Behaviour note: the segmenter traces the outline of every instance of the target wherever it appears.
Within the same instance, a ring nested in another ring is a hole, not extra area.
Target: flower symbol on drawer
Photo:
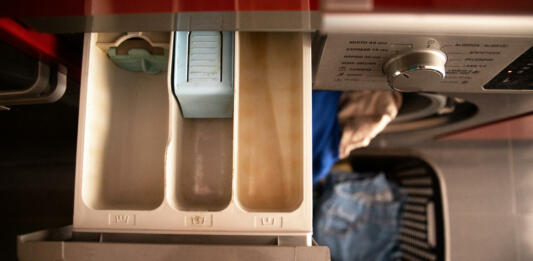
[[[185,219],[186,226],[191,226],[208,227],[212,226],[212,215],[193,215],[189,216],[186,216]]]

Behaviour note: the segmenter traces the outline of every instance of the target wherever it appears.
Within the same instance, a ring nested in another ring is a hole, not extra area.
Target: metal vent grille
[[[399,247],[402,254],[399,260],[418,261],[431,261],[444,260],[444,234],[442,204],[440,186],[438,178],[434,170],[425,162],[417,158],[401,156],[365,156],[352,155],[351,160],[351,164],[355,171],[361,172],[372,171],[381,171],[385,172],[388,180],[395,183],[403,189],[407,194],[407,200],[402,211],[400,232],[398,236]]]

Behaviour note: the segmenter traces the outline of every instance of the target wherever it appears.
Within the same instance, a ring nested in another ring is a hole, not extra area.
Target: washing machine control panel
[[[485,89],[492,90],[533,90],[533,47],[532,47],[526,51],[526,52],[516,59],[510,64],[503,69],[499,74],[486,84],[484,86]]]
[[[478,36],[434,36],[406,35],[371,34],[352,34],[330,33],[322,43],[320,54],[313,54],[317,60],[314,64],[318,65],[314,77],[314,89],[356,90],[385,90],[391,87],[397,90],[409,92],[416,91],[439,92],[500,92],[533,90],[533,85],[521,83],[511,88],[503,84],[504,78],[497,84],[489,83],[514,61],[523,56],[533,45],[533,38]],[[533,63],[531,59],[525,63],[525,68],[533,68],[529,63]]]

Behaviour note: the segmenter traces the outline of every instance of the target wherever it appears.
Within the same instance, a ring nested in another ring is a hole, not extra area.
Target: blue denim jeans
[[[339,261],[353,261],[357,260],[372,261],[393,260],[399,257],[400,253],[397,238],[399,230],[401,212],[406,196],[397,186],[388,182],[384,174],[372,175],[358,175],[354,173],[346,172],[332,171],[327,178],[327,189],[320,198],[315,208],[314,223],[314,237],[319,245],[325,245],[330,248],[332,260]]]

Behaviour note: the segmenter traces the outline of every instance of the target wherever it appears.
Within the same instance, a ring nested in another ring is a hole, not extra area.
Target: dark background
[[[0,234],[0,246],[1,260],[16,260],[16,235],[72,224],[76,148],[79,89],[79,82],[69,81],[67,87],[67,91],[64,97],[56,103],[35,105],[14,106],[8,111],[0,111],[0,204],[3,208],[0,212],[0,221],[3,228]]]

